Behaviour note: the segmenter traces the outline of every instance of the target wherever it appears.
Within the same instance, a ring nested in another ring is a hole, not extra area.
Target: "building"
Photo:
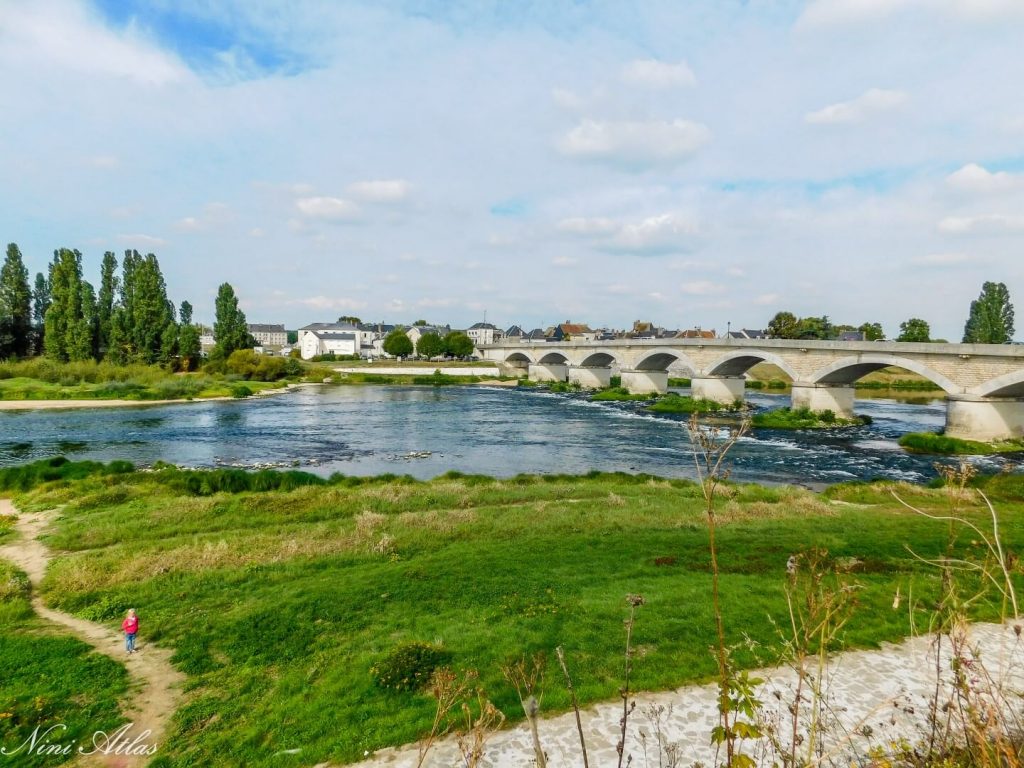
[[[422,335],[433,333],[443,338],[453,330],[449,326],[415,325],[405,329],[406,334],[413,343],[414,349]]]
[[[693,339],[714,339],[718,337],[714,330],[704,330],[700,328],[696,328],[680,331],[674,338]]]
[[[525,335],[524,329],[517,325],[513,325],[504,332],[503,336],[508,339],[517,341],[522,340]]]
[[[339,356],[358,355],[361,351],[361,336],[359,328],[349,323],[313,323],[298,330],[297,346],[300,350],[301,357],[307,360],[320,355],[333,354]]]
[[[492,324],[483,322],[472,325],[465,333],[470,338],[475,347],[485,344],[492,344],[499,340],[503,337],[502,331]]]
[[[248,324],[247,328],[249,332],[254,338],[257,345],[262,346],[279,347],[287,344],[287,334],[284,325],[268,324]]]
[[[567,322],[558,325],[553,328],[549,336],[554,341],[570,340],[575,341],[593,341],[598,334],[585,324]]]

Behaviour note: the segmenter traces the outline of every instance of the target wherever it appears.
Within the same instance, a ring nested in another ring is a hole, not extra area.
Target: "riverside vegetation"
[[[433,728],[437,703],[417,686],[387,684],[443,663],[456,670],[478,669],[477,686],[488,691],[494,708],[513,718],[524,699],[500,672],[524,656],[547,650],[546,676],[560,674],[551,651],[560,646],[574,672],[574,695],[582,705],[617,695],[622,674],[621,595],[642,594],[646,603],[632,630],[631,688],[654,690],[720,677],[721,661],[706,650],[717,642],[718,613],[706,599],[712,571],[717,575],[723,639],[735,670],[778,659],[786,650],[776,628],[789,615],[785,567],[790,556],[816,549],[857,581],[857,615],[826,641],[828,649],[893,640],[909,634],[915,613],[891,608],[894,593],[913,594],[922,612],[943,595],[944,577],[925,560],[985,554],[976,537],[949,537],[946,528],[900,505],[891,492],[936,515],[947,508],[943,491],[892,483],[838,485],[819,495],[795,488],[716,483],[716,568],[709,553],[705,485],[633,475],[523,476],[504,480],[451,474],[424,483],[393,476],[321,478],[299,472],[192,471],[162,465],[145,472],[125,464],[72,463],[57,459],[0,471],[0,493],[12,494],[20,510],[61,509],[48,545],[57,553],[41,589],[47,604],[115,626],[127,606],[143,609],[149,638],[175,650],[174,663],[187,675],[188,702],[178,713],[158,766],[306,765],[325,760],[348,762],[382,746],[410,742]],[[0,688],[0,743],[24,739],[37,706],[52,707],[88,694],[106,702],[120,693],[124,678],[109,669],[65,679],[59,692],[48,682],[68,661],[48,652],[36,658],[35,674]],[[1009,551],[1024,546],[1024,478],[974,478],[1006,516],[1000,533]],[[5,588],[3,593],[2,643],[27,643],[23,589]],[[991,594],[969,602],[971,618],[998,618],[1001,600]],[[543,698],[546,712],[571,707],[571,694],[552,685]],[[985,510],[963,509],[963,517],[979,526],[988,519]],[[982,577],[967,572],[965,581],[977,587]]]

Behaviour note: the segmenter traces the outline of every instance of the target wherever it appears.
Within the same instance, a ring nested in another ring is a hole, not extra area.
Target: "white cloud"
[[[765,294],[760,294],[753,299],[753,303],[760,306],[774,305],[778,303],[779,299],[781,298],[779,294],[775,293],[767,293]]]
[[[971,163],[966,165],[949,175],[946,180],[948,185],[962,191],[981,193],[1007,191],[1020,187],[1022,183],[1022,177],[1001,171],[994,173],[975,163]]]
[[[561,231],[582,236],[604,235],[612,233],[618,229],[618,225],[610,219],[602,218],[573,217],[561,220],[556,227]]]
[[[118,77],[149,85],[161,85],[189,79],[191,74],[179,60],[152,46],[138,34],[134,25],[121,32],[116,32],[103,25],[87,12],[84,4],[62,0],[45,0],[32,3],[0,3],[0,45],[9,51],[28,50],[34,60],[41,60],[61,70],[78,74]]]
[[[626,121],[616,122],[585,119],[562,138],[557,145],[558,150],[569,157],[603,162],[636,170],[679,164],[690,157],[711,138],[711,131],[703,124],[683,119],[668,121]]]
[[[812,124],[830,125],[856,123],[862,122],[872,116],[896,108],[907,101],[907,94],[901,91],[872,88],[853,100],[833,104],[805,115],[805,122]]]
[[[347,297],[330,297],[319,295],[317,296],[309,297],[296,300],[292,303],[312,309],[325,311],[330,310],[358,310],[367,307],[367,302]]]
[[[911,263],[917,266],[936,267],[953,266],[977,261],[977,258],[973,255],[961,252],[948,252],[944,253],[935,253],[917,256],[911,258]]]
[[[680,289],[683,293],[691,295],[711,295],[723,292],[726,287],[706,280],[700,280],[696,281],[691,281],[680,284]]]
[[[158,247],[167,245],[168,241],[161,238],[145,234],[117,234],[116,239],[121,243],[131,247]]]
[[[233,215],[229,207],[223,203],[215,202],[206,205],[202,214],[198,216],[188,216],[178,220],[175,224],[175,228],[184,232],[202,232],[211,230],[230,221]]]
[[[686,62],[682,61],[674,64],[651,59],[631,61],[622,69],[621,78],[627,84],[639,87],[659,90],[680,87],[693,87],[696,83],[696,77]]]
[[[392,180],[378,180],[357,182],[349,185],[347,189],[348,194],[358,200],[371,203],[394,203],[403,201],[410,195],[411,185],[408,181],[401,179]]]
[[[699,233],[699,226],[695,217],[680,213],[664,213],[632,221],[617,221],[603,217],[591,218],[580,217],[564,219],[556,225],[560,231],[592,240],[599,249],[615,253],[628,253],[640,255],[656,255],[691,250]]]
[[[585,103],[584,99],[574,92],[568,89],[556,87],[551,90],[551,95],[552,99],[556,105],[562,108],[570,110],[576,110],[582,108]]]
[[[815,0],[808,5],[798,21],[798,26],[843,25],[879,22],[901,12],[914,11],[930,15],[939,15],[958,20],[972,22],[988,22],[1016,18],[1024,18],[1024,5],[1017,0]]]
[[[938,225],[938,230],[945,234],[963,235],[968,234],[1000,234],[1024,231],[1024,216],[1016,215],[1012,216],[1001,214],[984,214],[969,216],[950,216],[942,219]]]
[[[340,221],[353,220],[359,217],[360,213],[359,207],[351,201],[334,197],[317,196],[297,199],[295,203],[299,211],[305,216],[310,218]]]

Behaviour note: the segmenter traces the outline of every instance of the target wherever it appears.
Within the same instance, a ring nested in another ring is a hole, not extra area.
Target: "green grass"
[[[131,473],[61,463],[23,481],[17,503],[26,511],[64,505],[49,545],[68,554],[54,561],[43,587],[47,602],[114,627],[128,605],[140,608],[148,638],[175,649],[174,663],[188,676],[189,699],[175,720],[163,766],[290,766],[355,761],[366,751],[414,740],[429,728],[434,706],[425,694],[381,688],[370,671],[407,643],[426,643],[444,651],[456,669],[476,668],[491,699],[514,720],[521,710],[498,667],[521,653],[549,652],[544,711],[564,710],[570,705],[552,658],[555,645],[564,645],[582,703],[615,698],[619,689],[626,593],[644,594],[635,632],[637,689],[666,689],[714,675],[709,560],[700,489],[694,483],[628,475],[524,476],[502,480],[453,473],[435,480],[335,478],[303,484],[296,472],[275,491],[232,474],[167,469]],[[794,553],[822,546],[835,558],[856,558],[859,607],[842,640],[866,646],[908,634],[908,611],[890,608],[897,587],[927,604],[937,593],[939,576],[905,549],[926,557],[945,552],[947,528],[904,510],[888,495],[891,488],[932,511],[946,508],[941,491],[897,484],[850,484],[820,496],[796,488],[726,485],[718,512],[722,593],[729,642],[751,639],[760,645],[735,651],[741,665],[771,663],[777,656],[775,621],[785,620],[785,560]],[[1004,513],[1003,534],[1009,550],[1024,546],[1020,482],[995,477],[985,487]],[[974,551],[967,535],[953,546],[959,556]],[[978,615],[993,616],[993,605],[980,602]],[[274,754],[300,746],[299,756]]]
[[[93,733],[99,730],[112,732],[122,721],[117,702],[126,695],[127,675],[123,667],[112,660],[92,651],[89,646],[75,639],[59,635],[53,627],[35,618],[29,603],[29,584],[25,574],[0,560],[0,746],[14,753],[2,758],[3,764],[22,766],[54,766],[68,761],[75,756],[30,755],[28,746],[20,749],[38,727],[40,738],[52,726],[59,726],[48,735],[50,743],[91,745]]]
[[[599,391],[591,396],[590,400],[597,401],[647,401],[658,397],[657,393],[632,394],[627,389],[620,387],[616,387]]]
[[[870,423],[870,416],[857,416],[851,420],[837,417],[833,411],[828,410],[817,412],[804,408],[795,410],[788,407],[783,407],[754,415],[751,420],[751,424],[755,427],[779,429],[799,429],[832,428],[848,426],[858,426]]]
[[[742,401],[727,404],[705,399],[700,399],[669,393],[650,406],[649,411],[663,413],[737,413],[747,408]]]
[[[379,374],[358,372],[354,373],[337,373],[334,379],[335,383],[347,385],[406,385],[429,386],[446,386],[471,385],[484,381],[483,377],[472,375],[454,375],[446,374],[435,367],[434,372],[430,375]],[[487,377],[506,381],[509,377]],[[368,371],[373,369],[368,366]]]
[[[935,433],[908,433],[899,438],[899,445],[909,452],[925,454],[958,455],[983,455],[988,454],[1024,451],[1024,441],[1020,440],[999,441],[990,443],[954,438]]]
[[[0,362],[0,399],[26,401],[55,400],[135,400],[139,401],[197,399],[220,397],[239,397],[287,386],[287,380],[269,382],[242,380],[240,376],[199,373],[171,373],[159,366],[133,365],[119,366],[91,361],[68,363],[59,363],[39,358],[14,362]],[[302,369],[307,376],[319,373],[314,369]]]

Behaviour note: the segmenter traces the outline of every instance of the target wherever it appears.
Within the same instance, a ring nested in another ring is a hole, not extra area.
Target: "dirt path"
[[[52,555],[48,548],[36,538],[50,523],[50,514],[20,514],[9,500],[0,499],[0,515],[19,515],[14,529],[21,537],[0,547],[0,558],[7,559],[26,572],[33,587],[32,606],[38,615],[69,630],[77,637],[126,667],[132,682],[131,695],[125,699],[124,714],[132,723],[123,741],[130,742],[136,738],[148,745],[162,746],[170,718],[178,707],[181,697],[181,684],[185,677],[170,664],[171,652],[147,643],[143,631],[135,655],[125,654],[123,635],[101,624],[90,622],[45,606],[38,594],[38,588]],[[144,766],[152,757],[144,756],[106,755],[87,758],[78,764],[111,768],[132,768]],[[149,736],[142,736],[148,730]]]

